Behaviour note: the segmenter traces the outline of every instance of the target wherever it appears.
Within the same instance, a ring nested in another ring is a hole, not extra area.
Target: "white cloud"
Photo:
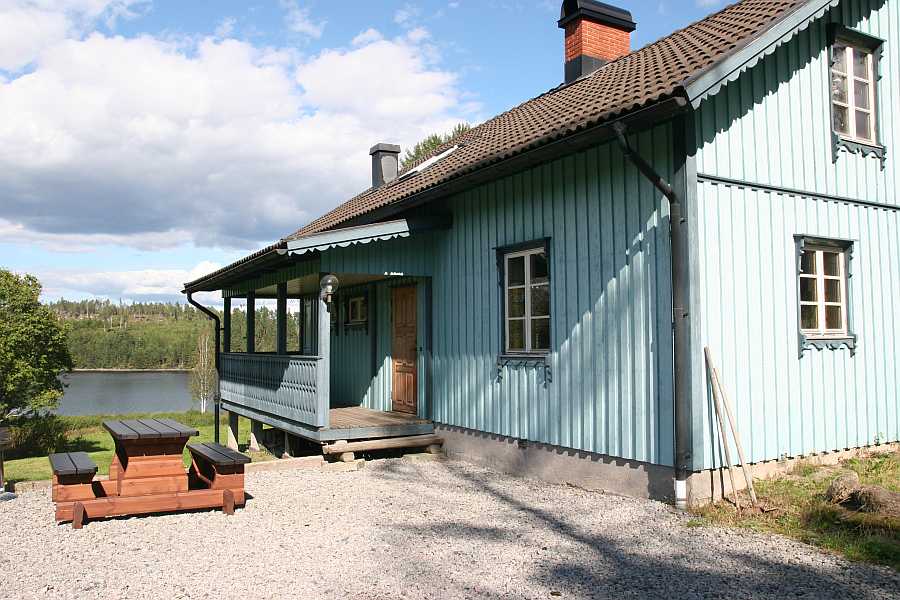
[[[124,271],[108,271],[98,272],[71,270],[59,271],[45,271],[38,274],[41,281],[45,284],[43,295],[45,299],[93,297],[114,299],[127,298],[133,300],[146,300],[150,299],[171,300],[183,299],[181,292],[184,283],[216,270],[223,265],[204,260],[191,269],[148,269]],[[221,299],[217,293],[195,295],[196,299],[205,303],[221,303]]]
[[[406,36],[409,41],[415,44],[423,42],[430,37],[430,32],[426,28],[422,27],[416,27],[408,32]]]
[[[32,63],[44,49],[71,36],[77,37],[92,26],[96,21],[101,20],[110,28],[114,27],[117,19],[137,17],[134,7],[143,4],[145,0],[3,0],[0,4],[0,69],[15,72]]]
[[[721,4],[723,0],[695,0],[697,6],[701,8],[710,8],[715,7]]]
[[[305,7],[301,7],[296,0],[281,0],[280,4],[285,11],[285,24],[292,32],[307,36],[316,39],[320,38],[324,30],[326,24],[325,20],[316,22],[311,18],[309,9]]]
[[[177,230],[154,232],[143,232],[132,234],[109,234],[47,233],[28,229],[22,223],[14,223],[0,218],[0,240],[7,244],[21,244],[40,247],[49,251],[68,253],[86,253],[95,252],[109,245],[132,247],[141,250],[155,250],[179,247],[188,244],[192,239],[191,233],[184,230]]]
[[[215,38],[223,38],[230,37],[234,31],[234,28],[236,23],[236,19],[232,17],[226,17],[219,22],[214,32]]]
[[[351,43],[355,46],[359,46],[382,40],[383,38],[382,34],[374,28],[369,28],[354,37]]]
[[[93,33],[81,39],[60,40],[43,49],[30,72],[0,82],[0,230],[0,234],[69,250],[111,243],[142,247],[164,247],[191,242],[199,245],[250,248],[284,235],[369,185],[368,148],[377,141],[393,141],[409,146],[428,133],[449,129],[455,122],[475,119],[470,101],[459,89],[455,74],[437,67],[435,52],[420,34],[386,41],[374,29],[357,36],[355,47],[325,50],[300,62],[291,49],[262,49],[238,40],[208,38],[189,44],[150,37],[126,38]]]
[[[415,5],[407,3],[401,8],[395,11],[393,20],[397,24],[403,26],[411,25],[418,18],[421,13],[421,9]]]

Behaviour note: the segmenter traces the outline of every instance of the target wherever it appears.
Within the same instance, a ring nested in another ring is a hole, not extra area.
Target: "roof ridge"
[[[459,140],[465,140],[458,150],[411,177],[399,178],[377,188],[370,188],[330,210],[282,239],[290,240],[323,230],[337,228],[375,210],[398,202],[474,171],[639,109],[679,95],[692,78],[707,72],[769,30],[781,20],[814,0],[738,0],[709,15],[607,63],[592,73],[567,84],[563,83],[519,103],[473,127],[462,135],[437,147],[411,168],[437,155]]]

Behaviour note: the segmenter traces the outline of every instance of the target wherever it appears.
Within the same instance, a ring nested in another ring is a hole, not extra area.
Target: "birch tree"
[[[213,344],[209,331],[202,331],[198,337],[196,364],[192,371],[190,383],[192,398],[199,407],[200,413],[205,413],[208,405],[215,397],[217,382],[217,374],[215,368],[215,361]]]

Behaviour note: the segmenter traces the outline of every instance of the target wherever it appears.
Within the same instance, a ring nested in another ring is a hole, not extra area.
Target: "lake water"
[[[190,410],[192,406],[189,390],[189,372],[76,372],[63,376],[63,381],[68,385],[58,407],[58,414],[65,415],[122,414],[141,412],[180,412]]]

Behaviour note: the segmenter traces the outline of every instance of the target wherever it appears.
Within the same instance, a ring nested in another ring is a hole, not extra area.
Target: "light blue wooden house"
[[[900,112],[900,4],[895,0],[744,0],[640,50],[630,51],[631,14],[591,0],[565,0],[558,25],[565,30],[565,83],[463,134],[417,165],[398,170],[399,147],[381,143],[372,148],[373,187],[265,249],[184,286],[186,293],[221,290],[226,306],[220,370],[222,408],[253,420],[255,437],[264,424],[332,449],[344,441],[404,438],[414,445],[436,433],[447,452],[520,473],[632,494],[699,503],[720,493],[722,459],[703,348],[709,347],[734,407],[747,459],[759,473],[799,457],[896,442],[900,433],[900,313],[900,215],[895,118]],[[275,353],[230,352],[230,301],[277,298],[280,331]],[[285,306],[298,300],[303,314],[299,346],[287,348]]]

